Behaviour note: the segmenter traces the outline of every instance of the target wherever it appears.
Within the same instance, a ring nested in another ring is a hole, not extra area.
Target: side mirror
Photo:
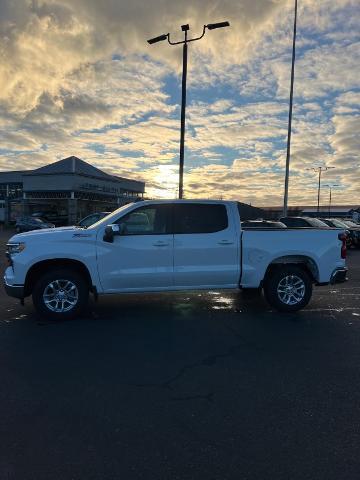
[[[120,235],[121,234],[121,230],[120,225],[116,224],[110,224],[105,227],[105,231],[104,235],[103,240],[110,243],[113,243],[115,234],[116,235]]]

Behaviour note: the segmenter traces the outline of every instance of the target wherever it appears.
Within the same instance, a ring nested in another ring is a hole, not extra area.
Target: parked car
[[[355,247],[360,248],[360,225],[352,221],[353,220],[342,219],[341,222],[345,224],[350,232],[352,240],[352,243]]]
[[[287,228],[285,224],[279,221],[259,220],[249,220],[245,221],[241,221],[241,227],[245,229],[248,228]]]
[[[308,217],[293,217],[287,216],[289,217],[282,217],[278,220],[283,223],[288,227],[291,228],[305,227],[310,228],[329,228],[327,224],[322,221],[316,218]]]
[[[357,223],[351,220],[346,219],[342,219],[341,221],[350,227],[356,228],[360,228],[360,225]]]
[[[64,215],[59,214],[56,210],[44,210],[40,211],[37,211],[31,214],[32,217],[39,218],[43,219],[45,222],[49,222],[52,223],[57,226],[61,226],[66,224],[67,222],[67,218],[68,218],[67,214],[62,214]]]
[[[78,222],[78,226],[86,228],[92,225],[103,218],[110,214],[112,212],[97,212],[89,215],[85,217],[81,220]]]
[[[334,218],[330,218],[326,219],[322,218],[321,220],[325,223],[330,227],[334,228],[338,228],[345,229],[346,239],[347,246],[350,248],[354,243],[354,233],[356,232],[351,231],[349,227],[343,222],[339,220]]]
[[[25,216],[18,218],[16,222],[15,227],[17,233],[25,232],[35,230],[50,228],[54,228],[56,226],[52,223],[46,222],[42,219],[31,216]]]
[[[242,230],[238,202],[224,201],[188,201],[144,201],[124,206],[82,232],[78,227],[65,227],[45,232],[32,232],[13,236],[7,246],[8,267],[4,277],[6,291],[11,296],[22,299],[31,295],[36,309],[41,315],[51,319],[72,318],[86,307],[90,291],[96,298],[101,294],[222,289],[263,289],[267,302],[280,311],[293,312],[305,307],[311,298],[313,286],[345,281],[347,270],[345,263],[346,247],[344,232],[329,228],[313,229],[289,229],[285,228]]]

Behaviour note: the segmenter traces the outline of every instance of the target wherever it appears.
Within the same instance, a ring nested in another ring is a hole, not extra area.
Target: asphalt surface
[[[0,480],[131,480],[135,479],[158,480],[228,480],[358,479],[360,475],[360,250],[350,251],[348,261],[350,281],[345,284],[315,288],[313,299],[306,309],[296,314],[280,314],[272,311],[261,297],[248,298],[236,292],[217,292],[103,297],[97,304],[91,303],[88,313],[78,320],[54,324],[42,321],[35,314],[29,299],[24,307],[1,291],[0,297]],[[7,236],[1,233],[3,245]]]

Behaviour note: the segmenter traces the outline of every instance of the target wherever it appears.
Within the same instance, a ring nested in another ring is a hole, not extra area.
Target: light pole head
[[[227,21],[225,21],[223,22],[215,23],[206,25],[206,27],[210,30],[216,29],[218,28],[229,27],[230,25],[231,24]]]
[[[164,34],[159,36],[148,40],[147,42],[150,44],[152,44],[162,41],[167,40],[168,36],[168,34]]]
[[[186,24],[181,26],[181,30],[185,32],[189,30],[190,29],[189,24]]]

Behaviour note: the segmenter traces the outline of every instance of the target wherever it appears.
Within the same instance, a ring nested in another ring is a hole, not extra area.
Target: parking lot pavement
[[[0,292],[0,479],[12,480],[123,479],[188,480],[359,479],[360,468],[360,251],[351,250],[348,259],[350,281],[345,284],[316,288],[313,299],[306,309],[296,314],[280,314],[270,309],[261,297],[246,297],[236,292],[199,292],[180,294],[111,296],[91,304],[88,313],[78,320],[54,324],[38,319],[28,299],[24,307]]]

